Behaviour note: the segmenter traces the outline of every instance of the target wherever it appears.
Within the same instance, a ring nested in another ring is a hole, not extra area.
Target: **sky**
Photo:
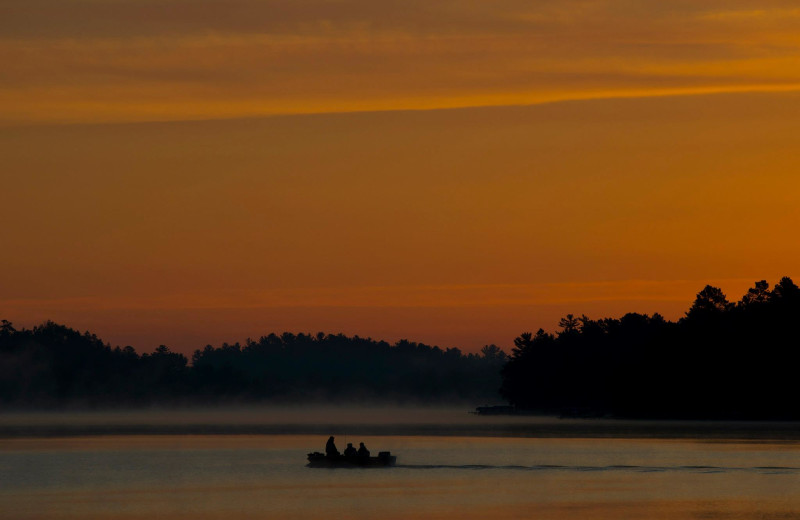
[[[10,0],[0,4],[0,223],[0,317],[26,327],[51,319],[146,352],[163,343],[180,352],[280,331],[347,333],[393,341],[402,338],[473,352],[491,342],[509,350],[514,338],[524,331],[553,330],[566,312],[598,318],[636,311],[679,318],[707,282],[720,287],[735,301],[758,279],[798,278],[800,194],[800,8],[788,1],[493,1],[296,0]]]

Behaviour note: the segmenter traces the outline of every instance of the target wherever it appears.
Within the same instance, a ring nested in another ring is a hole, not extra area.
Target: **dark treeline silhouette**
[[[98,407],[123,405],[138,406],[156,404],[221,404],[235,402],[381,402],[448,402],[470,400],[497,400],[501,366],[506,362],[505,352],[493,345],[484,346],[480,354],[463,354],[458,348],[444,349],[402,340],[393,345],[382,341],[342,335],[271,334],[257,340],[194,351],[190,364],[186,356],[172,352],[163,344],[152,353],[139,355],[132,347],[112,348],[90,332],[82,333],[51,321],[30,329],[16,330],[9,321],[0,322],[0,406],[54,408],[66,406]]]
[[[458,349],[443,349],[403,340],[394,344],[346,335],[271,334],[243,344],[226,344],[195,351],[191,360],[160,345],[154,352],[140,355],[131,347],[113,348],[96,337],[49,321],[32,329],[17,330],[7,321],[0,322],[0,405],[6,408],[172,404],[221,404],[237,402],[411,402],[496,401],[500,394],[517,409],[549,414],[643,418],[729,419],[800,419],[800,288],[785,277],[771,290],[766,281],[757,282],[740,301],[731,304],[720,289],[706,285],[683,318],[673,323],[659,315],[627,314],[621,318],[596,320],[568,315],[560,321],[558,333],[525,333],[518,337],[510,359],[495,345],[486,346],[479,354],[464,354]]]
[[[771,291],[766,281],[757,282],[738,303],[730,303],[720,289],[708,285],[700,292],[685,316],[676,322],[669,322],[659,315],[628,314],[619,319],[594,320],[568,315],[559,322],[559,333],[549,334],[540,329],[536,334],[526,333],[517,338],[511,357],[503,369],[502,395],[517,408],[551,414],[643,418],[728,419],[800,419],[800,289],[786,276]]]

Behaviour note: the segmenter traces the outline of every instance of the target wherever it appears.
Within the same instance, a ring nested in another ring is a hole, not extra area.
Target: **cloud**
[[[800,16],[787,2],[685,3],[656,4],[617,0],[550,2],[375,2],[364,0],[307,2],[136,0],[62,2],[38,0],[7,4],[0,19],[0,59],[5,65],[0,81],[0,121],[8,123],[168,120],[246,117],[279,114],[422,109],[545,103],[559,100],[723,92],[791,90],[800,82],[798,52]]]

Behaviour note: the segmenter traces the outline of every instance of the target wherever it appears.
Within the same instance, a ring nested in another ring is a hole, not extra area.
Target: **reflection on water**
[[[512,518],[575,519],[800,518],[800,444],[792,442],[774,443],[690,440],[415,436],[352,436],[339,433],[337,443],[364,441],[372,451],[389,450],[398,455],[397,468],[312,469],[305,466],[305,453],[324,448],[325,435],[151,435],[5,439],[0,446],[0,517],[11,519],[210,519],[321,518]]]

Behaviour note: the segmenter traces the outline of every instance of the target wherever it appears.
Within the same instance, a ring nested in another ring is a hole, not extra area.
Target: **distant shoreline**
[[[402,409],[394,421],[392,410],[374,411],[375,417],[371,417],[372,409],[310,409],[305,416],[302,410],[287,418],[279,411],[273,414],[268,412],[221,414],[216,420],[213,411],[196,414],[190,411],[117,413],[111,412],[79,413],[60,412],[52,413],[12,413],[0,417],[0,439],[72,437],[162,435],[320,435],[341,434],[371,436],[441,436],[464,437],[669,439],[679,440],[800,442],[800,421],[714,421],[558,418],[550,416],[506,416],[480,417],[453,409],[436,421],[436,410],[422,410],[416,419],[414,409]]]

